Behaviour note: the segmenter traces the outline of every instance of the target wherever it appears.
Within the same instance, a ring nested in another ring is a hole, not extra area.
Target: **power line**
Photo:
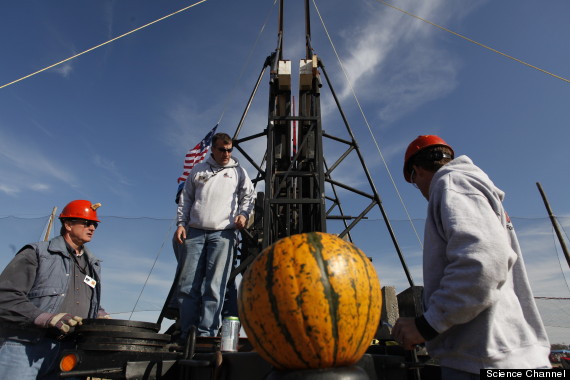
[[[82,52],[37,71],[1,86],[0,85],[0,89],[4,88],[45,71],[66,62],[78,57],[84,54],[106,45],[117,40],[147,27],[184,11],[202,3],[208,0],[201,0],[193,4],[153,21],[146,24],[121,35],[105,42],[88,49]]]
[[[410,215],[396,183],[389,168],[382,152],[379,144],[374,134],[354,89],[353,85],[337,50],[334,44],[322,17],[315,0],[312,0],[316,11],[331,46],[343,73],[345,77],[354,99],[366,125],[373,142],[383,163],[397,195],[414,232],[419,244],[423,248],[423,243],[417,231]]]
[[[553,300],[570,300],[570,298],[564,297],[533,297],[536,299]]]
[[[376,1],[410,16],[420,20],[431,25],[454,35],[479,46],[510,59],[529,67],[561,80],[570,84],[570,80],[552,73],[514,57],[495,49],[478,42],[442,26],[439,25],[420,17],[390,4],[383,0],[374,0]]]

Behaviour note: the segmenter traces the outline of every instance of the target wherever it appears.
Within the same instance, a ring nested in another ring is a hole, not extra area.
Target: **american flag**
[[[190,172],[194,165],[201,162],[205,159],[206,155],[209,150],[212,140],[213,135],[214,135],[218,125],[216,124],[210,132],[194,147],[188,151],[185,157],[184,164],[183,173],[178,179],[179,184],[178,188],[177,201],[178,199],[178,195],[183,187],[186,180]]]

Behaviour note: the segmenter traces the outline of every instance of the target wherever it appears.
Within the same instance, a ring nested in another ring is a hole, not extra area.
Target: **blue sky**
[[[174,197],[185,154],[220,120],[219,130],[233,134],[265,59],[276,47],[277,9],[273,1],[207,0],[185,11],[41,73],[0,89],[0,224],[0,264],[4,266],[19,246],[37,239],[53,206],[61,208],[71,199],[87,199],[104,204],[98,211],[103,221],[90,247],[104,259],[105,301],[113,313],[129,309],[153,267],[138,310],[160,308],[175,266],[170,245],[175,208]],[[570,297],[568,268],[552,240],[547,215],[535,183],[540,181],[555,213],[570,228],[568,157],[570,98],[570,25],[567,21],[570,5],[566,0],[439,1],[395,0],[391,4],[562,78],[566,81],[529,67],[372,0],[315,1],[350,81],[350,87],[311,1],[312,46],[323,61],[354,132],[417,283],[421,283],[421,248],[406,218],[409,213],[421,237],[426,204],[419,192],[404,181],[401,174],[403,154],[407,144],[419,134],[440,134],[458,153],[469,155],[506,193],[505,206],[514,219],[537,296]],[[23,1],[0,4],[0,87],[190,5],[196,1],[121,0],[117,1]],[[355,243],[373,258],[383,284],[403,290],[407,284],[377,210],[364,225]],[[296,63],[305,56],[303,1],[285,1],[284,58]],[[240,135],[245,136],[262,131],[267,122],[267,74]],[[338,115],[327,88],[322,87],[323,129],[342,133]],[[338,169],[339,178],[359,186],[365,185],[362,175],[349,165]],[[262,156],[265,142],[247,145],[254,158]],[[379,144],[384,162],[373,139]]]

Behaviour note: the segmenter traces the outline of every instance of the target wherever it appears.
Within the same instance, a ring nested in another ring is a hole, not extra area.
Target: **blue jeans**
[[[0,345],[0,379],[34,380],[38,379],[47,380],[55,380],[60,379],[59,374],[59,362],[62,350],[73,347],[73,342],[62,342],[49,338],[43,337],[38,342],[28,343],[12,340],[5,340]]]
[[[220,318],[226,287],[232,267],[233,255],[236,238],[236,230],[222,230],[214,231],[188,228],[182,259],[178,293],[179,310],[180,310],[181,337],[185,338],[191,325],[197,326],[197,336],[216,336],[220,323]]]

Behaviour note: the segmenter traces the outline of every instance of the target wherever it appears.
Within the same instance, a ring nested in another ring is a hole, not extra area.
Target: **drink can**
[[[223,319],[221,335],[221,351],[237,351],[237,349],[239,338],[240,325],[239,318],[234,316],[230,316]]]

